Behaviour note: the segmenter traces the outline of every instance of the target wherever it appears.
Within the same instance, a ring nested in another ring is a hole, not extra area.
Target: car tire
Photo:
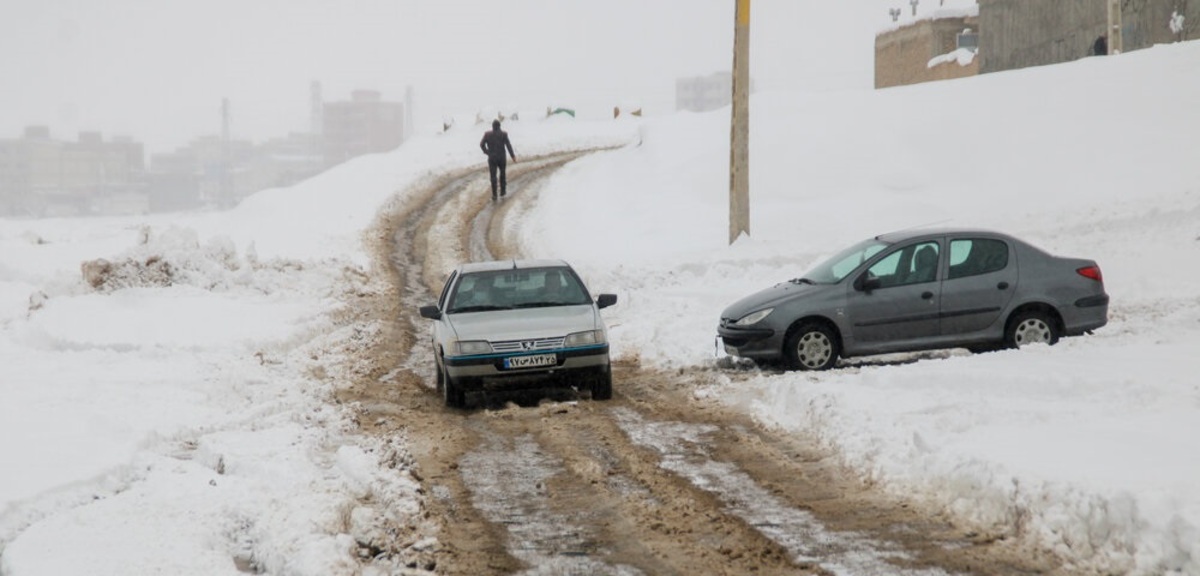
[[[611,368],[602,374],[598,374],[594,379],[591,385],[591,396],[593,400],[610,400],[613,394]]]
[[[1019,348],[1025,345],[1037,343],[1042,343],[1053,345],[1058,342],[1059,336],[1056,322],[1049,314],[1036,310],[1029,310],[1016,315],[1008,324],[1005,340],[1007,345],[1012,348]]]
[[[461,408],[465,406],[465,394],[458,380],[450,377],[442,369],[439,373],[439,382],[445,407],[452,408]]]
[[[787,337],[783,351],[788,367],[795,370],[816,371],[829,369],[836,364],[840,352],[838,340],[832,329],[821,323],[811,322],[801,325]]]
[[[435,360],[435,364],[436,380],[435,389],[438,394],[443,394],[444,384],[445,378],[443,369],[440,364],[440,363]]]

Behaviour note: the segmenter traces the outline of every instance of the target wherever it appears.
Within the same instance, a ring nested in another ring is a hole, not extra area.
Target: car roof
[[[1009,235],[991,230],[976,228],[950,227],[943,227],[939,228],[918,228],[896,231],[879,235],[874,238],[889,243],[903,242],[916,239],[940,237],[950,235],[960,236],[965,235],[972,235],[989,236],[1007,239],[1014,239]]]
[[[459,267],[459,273],[469,273],[508,270],[514,270],[538,268],[570,267],[565,261],[557,259],[515,259],[494,261],[462,263]]]

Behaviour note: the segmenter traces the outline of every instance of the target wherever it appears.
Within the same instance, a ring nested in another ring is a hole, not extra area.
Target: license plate
[[[557,364],[556,354],[542,354],[540,355],[534,355],[510,357],[504,359],[504,369],[514,369],[538,367],[549,366],[553,366]]]

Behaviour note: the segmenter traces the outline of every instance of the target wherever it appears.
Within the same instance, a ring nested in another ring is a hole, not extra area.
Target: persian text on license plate
[[[557,362],[555,354],[541,354],[539,355],[534,355],[510,357],[504,359],[504,369],[514,369],[549,366],[554,366]]]

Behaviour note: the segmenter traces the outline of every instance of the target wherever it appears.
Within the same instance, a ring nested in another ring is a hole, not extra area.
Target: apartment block
[[[378,91],[366,90],[353,91],[350,101],[324,102],[322,113],[322,133],[324,162],[326,167],[333,166],[360,155],[390,151],[402,144],[404,137],[404,103],[384,101]]]

